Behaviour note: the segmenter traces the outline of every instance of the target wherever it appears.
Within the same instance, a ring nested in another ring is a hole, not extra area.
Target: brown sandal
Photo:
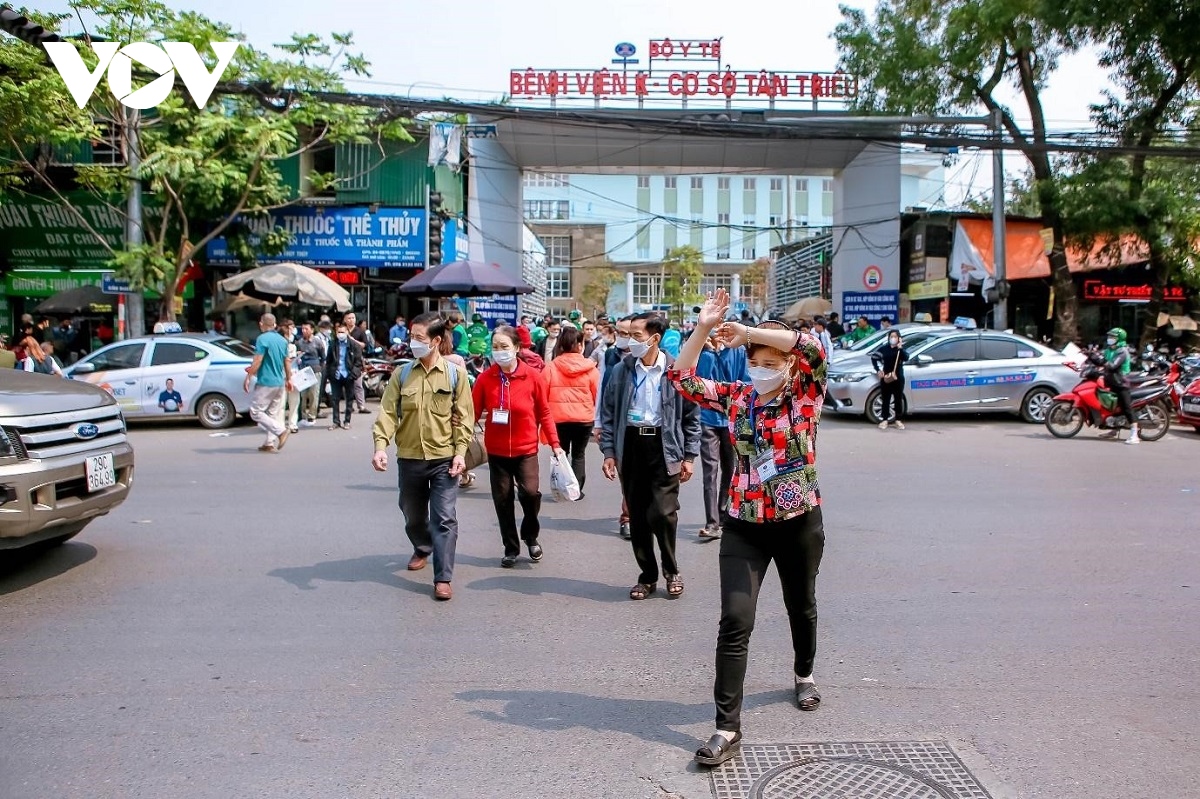
[[[684,585],[681,575],[677,574],[666,576],[666,586],[668,597],[672,599],[677,598],[683,593]]]
[[[645,599],[656,591],[656,584],[639,583],[630,590],[629,596],[631,600],[639,601]]]

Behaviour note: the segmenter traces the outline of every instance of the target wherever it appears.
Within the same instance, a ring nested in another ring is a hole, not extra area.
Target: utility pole
[[[998,330],[1005,330],[1009,327],[1007,311],[1008,283],[1006,277],[1006,229],[1005,206],[1005,184],[1003,166],[1003,152],[1001,146],[1003,135],[1003,113],[999,108],[992,112],[992,124],[997,146],[993,151],[993,204],[994,278],[996,282],[996,302],[994,308],[993,327]]]
[[[128,109],[126,115],[125,135],[126,149],[126,160],[130,173],[126,202],[127,209],[126,248],[131,249],[144,243],[143,226],[142,188],[138,175],[140,168],[140,139],[139,135],[140,113],[137,109]],[[145,335],[144,290],[138,289],[126,297],[126,308],[127,328],[130,338]],[[164,292],[172,291],[171,287],[164,287]]]

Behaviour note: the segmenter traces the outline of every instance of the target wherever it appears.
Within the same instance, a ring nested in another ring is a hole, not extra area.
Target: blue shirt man
[[[170,413],[181,411],[183,403],[180,393],[174,389],[173,380],[168,378],[165,385],[165,390],[159,393],[158,406],[166,412]]]
[[[396,318],[396,323],[389,329],[389,345],[393,343],[398,339],[403,342],[408,342],[408,331],[403,315]]]

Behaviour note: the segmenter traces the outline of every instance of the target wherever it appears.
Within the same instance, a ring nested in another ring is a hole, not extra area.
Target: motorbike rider
[[[1117,413],[1124,413],[1130,423],[1131,434],[1126,444],[1140,444],[1139,429],[1134,411],[1127,377],[1132,367],[1132,356],[1128,347],[1127,334],[1123,328],[1115,327],[1107,331],[1106,348],[1103,353],[1107,387],[1116,395],[1118,403]],[[1115,428],[1102,434],[1102,438],[1115,438],[1120,431]]]

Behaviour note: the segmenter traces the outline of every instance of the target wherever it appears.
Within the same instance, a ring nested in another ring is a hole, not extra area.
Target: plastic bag
[[[578,481],[574,474],[569,461],[564,453],[553,457],[550,476],[552,492],[556,500],[564,502],[579,500],[581,493]]]

